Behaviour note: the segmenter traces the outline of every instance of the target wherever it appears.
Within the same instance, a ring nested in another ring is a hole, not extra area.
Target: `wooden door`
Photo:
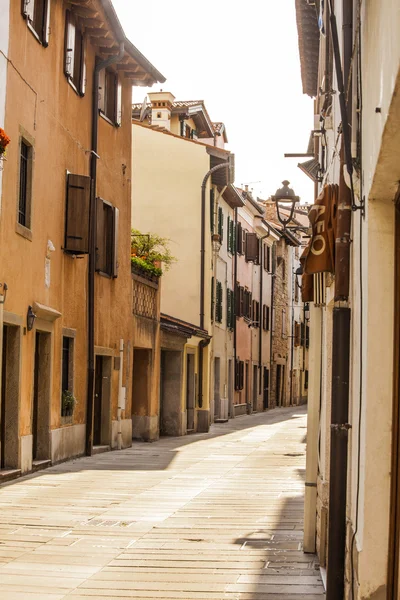
[[[103,377],[103,361],[101,356],[96,356],[95,371],[95,386],[94,407],[94,411],[93,418],[94,416],[93,431],[93,443],[95,446],[101,445],[101,434],[102,412],[102,399]]]

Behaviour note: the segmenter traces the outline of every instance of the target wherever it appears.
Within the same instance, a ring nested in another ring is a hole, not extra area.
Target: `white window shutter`
[[[24,17],[25,18],[31,22],[33,21],[34,11],[34,0],[23,0],[22,5],[22,13]]]
[[[105,112],[105,97],[106,77],[106,73],[104,69],[102,69],[99,74],[99,85],[98,89],[99,95],[99,108],[104,114]]]
[[[116,125],[120,127],[122,124],[122,85],[118,76],[117,74],[116,77],[116,114],[115,121]]]
[[[82,40],[81,64],[80,79],[80,90],[79,90],[81,95],[84,96],[86,91],[87,76],[86,65],[86,48],[87,42],[86,35],[83,35]]]
[[[50,29],[50,0],[46,0],[44,8],[45,13],[44,14],[43,35],[43,46],[47,47],[49,43]]]
[[[65,51],[65,73],[67,77],[73,77],[74,69],[75,47],[75,23],[71,11],[67,10],[66,13],[66,28]]]
[[[113,212],[114,210],[114,217],[113,224],[114,228],[113,241],[113,258],[112,273],[112,277],[115,278],[118,276],[118,265],[119,267],[118,258],[118,240],[119,218],[119,209],[114,206]]]

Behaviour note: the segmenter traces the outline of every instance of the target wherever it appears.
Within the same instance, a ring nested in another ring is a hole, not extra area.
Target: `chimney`
[[[148,94],[151,103],[152,113],[152,117],[151,124],[159,126],[169,130],[171,129],[171,115],[172,105],[175,99],[172,93],[167,92],[163,92],[162,90],[159,92],[153,92]]]

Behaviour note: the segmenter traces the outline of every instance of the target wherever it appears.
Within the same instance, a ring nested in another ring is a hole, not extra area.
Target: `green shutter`
[[[227,327],[229,328],[231,327],[232,315],[231,290],[227,289]]]
[[[230,222],[230,218],[228,215],[227,222],[227,251],[230,252],[231,252],[231,237]]]
[[[213,187],[210,191],[210,225],[211,233],[214,233],[214,200],[215,196]]]
[[[231,246],[232,250],[231,251],[232,255],[234,255],[236,251],[236,245],[235,232],[236,234],[235,228],[235,224],[233,220],[231,222]]]
[[[221,207],[219,207],[218,214],[218,232],[221,238],[221,243],[223,239],[223,221],[224,217],[223,215],[223,211]]]

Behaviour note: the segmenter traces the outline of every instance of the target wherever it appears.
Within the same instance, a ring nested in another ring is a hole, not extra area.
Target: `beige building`
[[[320,35],[315,7],[296,0],[302,77],[304,92],[315,98],[315,159],[318,169],[316,197],[321,191],[320,207],[330,184],[335,186],[339,218],[334,235],[336,242],[333,268],[317,265],[303,285],[312,283],[308,436],[306,488],[305,550],[311,552],[317,549],[322,567],[327,567],[327,599],[348,598],[360,600],[393,600],[400,597],[399,480],[399,287],[398,210],[400,170],[398,157],[400,144],[399,129],[400,42],[397,33],[400,23],[400,15],[397,2],[365,3],[335,2],[334,11],[340,38],[337,42],[329,25],[328,2],[322,13],[325,35]],[[339,102],[340,82],[336,76],[341,70],[343,75],[347,116]],[[317,218],[319,233],[315,228],[311,248],[328,223],[322,218]],[[312,254],[313,259],[323,247],[316,245]],[[335,67],[335,51],[341,60]]]
[[[148,85],[165,80],[126,38],[110,0],[10,2],[8,46],[3,50],[7,58],[4,128],[11,139],[2,173],[0,233],[1,297],[0,311],[1,397],[1,461],[0,480],[78,455],[93,452],[94,446],[104,449],[131,445],[132,436],[131,415],[131,375],[130,350],[133,341],[132,302],[132,281],[130,264],[131,94],[132,85]]]
[[[170,240],[171,251],[178,261],[162,278],[161,311],[161,378],[158,416],[160,433],[181,435],[191,431],[208,431],[211,420],[210,407],[210,391],[212,379],[210,371],[210,357],[212,333],[211,308],[213,265],[210,203],[212,194],[216,195],[233,180],[233,163],[229,152],[205,142],[216,133],[202,102],[175,102],[174,96],[167,92],[150,93],[151,104],[133,105],[133,122],[132,225],[143,233],[154,232]]]

